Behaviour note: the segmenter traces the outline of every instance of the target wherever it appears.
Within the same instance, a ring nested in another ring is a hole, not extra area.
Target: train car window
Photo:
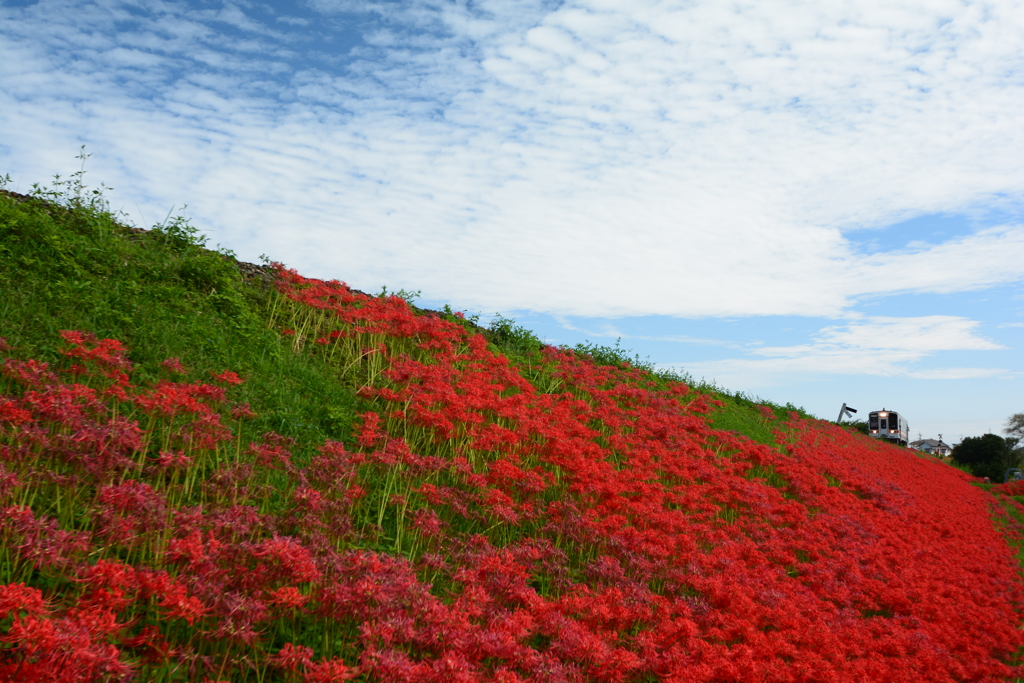
[[[878,429],[878,418],[876,414],[871,414],[869,418],[869,429],[874,430]]]
[[[884,430],[888,429],[887,421],[885,418],[881,419],[881,429]]]

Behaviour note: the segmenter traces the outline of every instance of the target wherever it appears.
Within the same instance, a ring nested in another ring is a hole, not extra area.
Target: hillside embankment
[[[125,226],[80,193],[52,192],[41,199],[0,195],[0,363],[0,680],[293,681],[997,681],[1020,676],[1022,581],[1012,545],[1020,543],[1016,490],[995,497],[959,470],[781,407],[737,399],[626,363],[540,344],[534,335],[504,319],[484,330],[450,311],[423,313],[398,296],[374,296],[274,265],[237,264],[230,253],[213,251],[183,218],[146,232]]]

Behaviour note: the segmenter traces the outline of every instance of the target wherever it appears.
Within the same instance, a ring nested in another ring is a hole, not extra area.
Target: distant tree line
[[[1024,437],[1024,413],[1016,413],[1009,418],[1004,431],[1006,438],[993,434],[986,434],[982,436],[964,438],[952,451],[953,460],[969,469],[976,477],[988,477],[992,482],[1002,482],[1007,469],[1019,468],[1024,460],[1024,448],[1020,445]]]

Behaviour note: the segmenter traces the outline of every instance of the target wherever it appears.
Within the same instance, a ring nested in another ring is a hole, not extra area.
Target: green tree
[[[1019,440],[1024,438],[1024,413],[1017,413],[1008,418],[1004,432],[1010,437],[1015,437]]]
[[[957,463],[967,466],[977,477],[988,477],[994,482],[1002,482],[1006,469],[1019,465],[1019,451],[1015,448],[1019,440],[1015,438],[1008,440],[994,434],[986,434],[979,437],[966,437],[952,450],[952,457]]]
[[[1024,462],[1024,413],[1019,413],[1009,416],[1003,433],[1007,434],[1006,441],[1009,452],[1009,459],[1012,463],[1007,467],[1021,467]]]

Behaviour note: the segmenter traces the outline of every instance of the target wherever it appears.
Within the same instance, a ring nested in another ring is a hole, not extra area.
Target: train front
[[[870,436],[906,446],[909,440],[909,426],[907,420],[897,413],[883,409],[869,413],[868,423]]]

